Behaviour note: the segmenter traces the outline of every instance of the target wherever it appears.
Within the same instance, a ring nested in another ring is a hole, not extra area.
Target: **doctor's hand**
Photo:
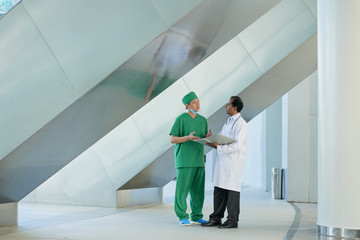
[[[208,133],[207,132],[206,137],[208,137],[212,136],[211,128]]]
[[[188,134],[188,140],[192,141],[198,139],[200,139],[200,137],[194,136],[194,133],[196,132],[191,132],[189,136]]]
[[[217,149],[218,144],[215,142],[211,142],[213,143],[207,143],[207,145],[216,149]]]

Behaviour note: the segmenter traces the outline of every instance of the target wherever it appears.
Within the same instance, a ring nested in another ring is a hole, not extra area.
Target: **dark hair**
[[[237,112],[240,112],[243,108],[244,104],[243,106],[243,102],[242,99],[238,96],[231,96],[232,102],[231,101],[232,106],[237,107]]]

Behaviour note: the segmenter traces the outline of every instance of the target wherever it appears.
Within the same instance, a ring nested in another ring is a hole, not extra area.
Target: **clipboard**
[[[214,142],[220,145],[230,144],[234,142],[235,140],[233,139],[220,134],[216,134],[206,138],[203,138],[194,140],[194,141],[199,143],[205,145],[208,143]]]

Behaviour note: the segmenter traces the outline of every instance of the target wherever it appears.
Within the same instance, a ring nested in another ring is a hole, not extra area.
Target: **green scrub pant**
[[[186,198],[190,192],[190,197],[191,217],[191,221],[197,221],[203,217],[202,211],[204,200],[205,176],[205,167],[185,167],[177,169],[177,178],[175,194],[175,198],[174,209],[177,216],[180,220],[189,219],[189,215],[186,213],[187,207],[187,203]]]

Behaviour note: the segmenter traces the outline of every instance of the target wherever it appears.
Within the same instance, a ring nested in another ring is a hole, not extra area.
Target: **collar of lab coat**
[[[241,116],[240,113],[238,113],[230,117],[229,118],[227,122],[228,123],[229,123],[235,120]]]

